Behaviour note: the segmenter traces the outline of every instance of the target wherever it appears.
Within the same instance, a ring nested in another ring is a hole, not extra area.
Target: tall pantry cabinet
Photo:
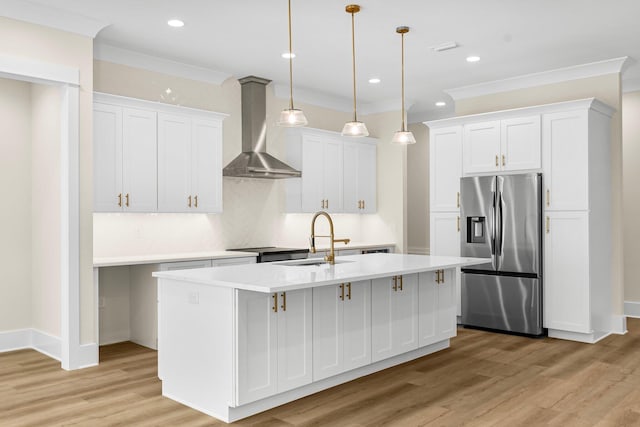
[[[614,318],[612,297],[611,242],[612,219],[611,214],[611,181],[610,120],[615,110],[594,98],[445,119],[425,123],[430,129],[430,198],[431,206],[430,229],[432,255],[459,255],[460,236],[452,231],[459,220],[459,202],[454,196],[459,190],[459,179],[464,176],[473,176],[530,172],[543,172],[543,291],[544,305],[543,322],[549,336],[593,343],[612,332]]]

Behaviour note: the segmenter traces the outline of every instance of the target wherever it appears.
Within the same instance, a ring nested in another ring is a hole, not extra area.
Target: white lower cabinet
[[[419,277],[419,346],[424,346],[456,336],[456,269],[449,269],[420,273]]]
[[[369,364],[371,359],[371,281],[358,281],[313,288],[313,379],[318,380]]]
[[[397,276],[372,280],[372,296],[371,300],[372,320],[372,361],[376,362],[418,348],[418,274],[409,274],[407,275]]]
[[[589,271],[589,241],[588,212],[553,212],[547,211],[545,219],[545,243],[544,266],[545,277],[544,294],[544,327],[558,330],[581,333],[592,333],[591,316],[591,297]]]
[[[237,404],[242,405],[307,384],[312,381],[312,289],[301,290],[269,294],[237,290],[237,324]]]

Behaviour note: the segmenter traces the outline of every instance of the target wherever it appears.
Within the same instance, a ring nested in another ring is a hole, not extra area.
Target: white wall
[[[307,247],[311,215],[284,213],[284,181],[236,178],[223,178],[223,213],[215,215],[191,214],[94,214],[94,256],[139,255],[153,253],[184,252],[277,244]],[[224,122],[223,165],[232,160],[241,151],[240,86],[236,79],[230,79],[218,86],[96,60],[94,86],[96,91],[222,112],[230,115]],[[389,142],[397,120],[392,120],[391,115],[383,114],[365,118],[373,136],[382,138],[378,148],[378,215],[335,215],[336,235],[350,238],[354,241],[366,243],[397,243],[400,249],[404,247],[403,195],[404,155],[401,148],[390,146]],[[275,124],[281,110],[287,106],[288,100],[276,99],[270,85],[267,89],[267,146],[270,153],[280,158],[285,158],[283,130]],[[329,110],[324,108],[302,104],[297,107],[303,108],[309,120],[309,127],[340,131],[345,121],[350,120],[351,114]],[[170,98],[166,93],[167,88],[172,89]]]
[[[408,146],[407,159],[407,227],[408,231],[407,240],[409,253],[424,254],[429,254],[429,145],[428,128],[419,122],[408,126],[409,130],[413,132],[416,139],[416,144]]]
[[[41,331],[59,337],[61,324],[60,309],[61,290],[60,285],[60,249],[61,245],[60,234],[60,154],[61,116],[60,112],[61,94],[58,87],[33,84],[31,88],[31,143],[32,147],[31,166],[31,218],[32,236],[31,249],[32,315],[32,326]]]
[[[31,327],[31,147],[31,117],[30,84],[12,80],[0,79],[0,136],[0,173],[2,209],[0,209],[0,265],[3,274],[0,280],[0,331],[7,331]]]

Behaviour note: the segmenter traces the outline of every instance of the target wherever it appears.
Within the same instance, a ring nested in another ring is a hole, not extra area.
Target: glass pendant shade
[[[394,144],[403,145],[407,145],[416,143],[415,137],[411,131],[405,131],[407,130],[403,131],[397,131],[395,132],[391,141]]]
[[[370,135],[364,123],[359,121],[351,121],[344,124],[342,132],[342,136],[360,137],[364,137]]]
[[[293,108],[290,108],[282,110],[278,123],[279,126],[288,127],[297,127],[306,126],[308,122],[302,110]]]

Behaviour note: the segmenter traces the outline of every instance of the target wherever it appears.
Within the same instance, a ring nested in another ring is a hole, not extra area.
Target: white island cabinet
[[[374,372],[447,348],[451,337],[455,336],[455,302],[452,291],[456,268],[483,263],[486,259],[375,253],[340,257],[338,264],[298,265],[301,261],[293,261],[189,270],[157,272],[161,303],[159,357],[162,361],[162,389],[163,395],[224,421],[231,422]],[[446,277],[447,287],[435,288],[434,275]]]

